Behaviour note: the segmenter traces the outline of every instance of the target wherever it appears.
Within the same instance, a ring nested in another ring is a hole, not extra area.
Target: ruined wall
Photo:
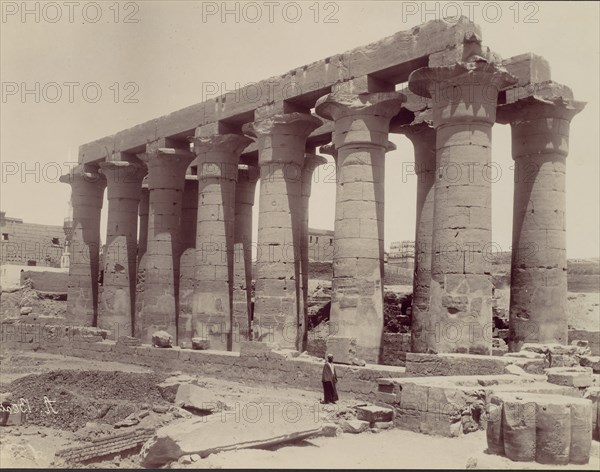
[[[47,225],[24,223],[21,219],[5,217],[3,211],[0,217],[0,264],[13,264],[28,265],[29,260],[31,265],[51,267],[60,267],[60,261],[65,241],[65,235],[62,226]]]
[[[325,230],[309,228],[309,234],[308,249],[309,261],[314,262],[324,262],[333,260],[334,248],[334,232],[331,230]]]
[[[30,279],[33,289],[44,292],[53,292],[66,293],[67,291],[69,276],[68,270],[64,268],[64,272],[44,271],[40,271],[24,270],[20,276],[20,282],[22,286],[26,279]]]

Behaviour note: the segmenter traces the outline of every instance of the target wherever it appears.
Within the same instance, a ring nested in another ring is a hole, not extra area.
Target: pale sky
[[[553,80],[573,88],[575,99],[588,102],[586,109],[572,120],[567,173],[567,257],[599,257],[599,168],[600,12],[599,3],[569,2],[363,2],[275,2],[227,3],[233,13],[222,19],[221,2],[165,1],[121,2],[27,2],[28,13],[23,16],[22,2],[2,2],[1,49],[2,112],[0,141],[2,166],[0,206],[9,215],[33,223],[61,225],[67,213],[71,187],[56,180],[76,162],[79,145],[202,101],[208,90],[220,89],[224,92],[263,79],[385,37],[443,15],[455,15],[458,9],[481,26],[484,44],[505,58],[531,51],[550,61]],[[402,136],[390,135],[399,148],[387,154],[385,222],[386,248],[393,241],[415,239],[416,177],[402,175],[403,163],[413,162],[412,144]],[[493,240],[505,251],[511,247],[513,177],[509,126],[493,126],[493,158],[503,175],[493,186]],[[314,184],[310,207],[310,227],[333,229],[336,184],[322,178]],[[105,232],[107,205],[105,201],[102,228]],[[258,213],[258,191],[255,206],[255,233]],[[272,23],[269,19],[269,8],[273,8]]]

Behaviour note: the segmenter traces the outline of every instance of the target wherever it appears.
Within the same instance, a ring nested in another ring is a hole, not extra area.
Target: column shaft
[[[565,177],[570,121],[583,107],[583,103],[558,100],[554,102],[532,99],[528,99],[500,108],[499,119],[511,123],[512,137],[512,151],[515,166],[510,304],[509,317],[509,347],[511,351],[518,351],[524,342],[530,342],[568,344],[567,277],[566,235],[565,215],[566,209]]]
[[[133,332],[137,277],[137,257],[138,209],[140,200],[142,180],[146,172],[144,165],[123,161],[112,161],[100,163],[101,171],[106,177],[108,204],[107,231],[104,259],[104,269],[102,301],[97,327],[110,330],[115,340],[122,336],[131,336]]]
[[[414,270],[411,327],[411,351],[421,353],[427,352],[428,347],[423,336],[433,328],[429,325],[430,319],[428,311],[431,274],[431,267],[432,241],[434,214],[434,191],[436,160],[436,133],[433,127],[425,123],[417,125],[410,125],[403,128],[404,134],[413,142],[415,159],[415,171],[417,178],[417,189]]]
[[[434,221],[429,312],[430,320],[429,333],[421,338],[421,348],[429,352],[451,352],[481,354],[491,354],[492,307],[491,252],[491,180],[488,176],[491,159],[491,128],[495,120],[497,92],[514,81],[510,75],[491,64],[480,62],[437,68],[425,68],[412,72],[408,86],[414,93],[432,98],[433,120],[436,131],[436,149],[437,169],[434,194]]]
[[[333,144],[337,152],[338,183],[336,195],[336,201],[331,314],[330,325],[334,331],[328,340],[327,348],[338,362],[351,363],[355,357],[374,363],[379,361],[383,328],[383,265],[385,154],[388,144],[389,120],[399,112],[404,96],[396,92],[355,94],[339,91],[319,99],[315,110],[320,116],[334,120]]]
[[[85,172],[80,167],[70,174],[61,177],[60,182],[71,184],[71,202],[73,210],[73,216],[72,220],[73,230],[70,251],[69,279],[67,293],[67,313],[68,321],[81,326],[96,326],[98,315],[98,281],[99,273],[100,221],[104,190],[106,186],[106,180],[104,175],[93,172]]]
[[[302,171],[307,136],[322,123],[318,118],[302,113],[288,113],[245,125],[244,132],[257,138],[259,152],[260,188],[254,322],[253,327],[253,339],[278,343],[281,347],[297,349],[299,336],[298,320],[303,318],[301,307],[301,259],[300,254],[302,227]]]
[[[236,182],[238,174],[238,163],[241,152],[251,142],[250,138],[234,134],[224,134],[207,137],[197,136],[194,141],[194,149],[198,157],[198,206],[196,251],[197,249],[196,268],[197,285],[194,296],[194,320],[195,330],[200,336],[209,340],[211,349],[232,350],[233,276],[233,268]]]
[[[141,338],[143,342],[150,343],[154,332],[160,330],[165,331],[172,335],[174,342],[177,341],[180,238],[180,227],[182,200],[186,170],[194,157],[193,153],[183,149],[161,148],[150,148],[148,152],[139,156],[147,163],[148,171],[149,205],[150,209],[147,250],[145,260],[145,285],[141,308],[136,317],[136,336]]]
[[[186,175],[183,196],[181,226],[180,269],[178,335],[179,342],[185,341],[190,342],[194,336],[193,323],[193,298],[197,283],[196,278],[196,247],[198,203],[198,176]]]
[[[315,154],[307,153],[302,171],[302,209],[301,258],[301,272],[302,312],[297,324],[302,327],[298,334],[299,338],[298,343],[300,350],[305,351],[308,340],[308,293],[309,271],[309,205],[314,171],[317,167],[326,163],[327,159],[321,156]]]
[[[256,167],[248,166],[248,169],[238,169],[238,179],[236,187],[234,253],[234,275],[233,308],[232,349],[239,350],[239,342],[251,340],[252,302],[252,245],[253,209],[256,185],[258,178],[258,171]]]

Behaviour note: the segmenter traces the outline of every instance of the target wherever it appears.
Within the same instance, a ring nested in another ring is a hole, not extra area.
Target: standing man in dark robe
[[[335,404],[338,399],[337,391],[336,389],[337,377],[333,363],[333,354],[327,354],[325,363],[323,368],[322,379],[323,386],[324,392],[324,400],[322,403],[326,404],[331,403]]]

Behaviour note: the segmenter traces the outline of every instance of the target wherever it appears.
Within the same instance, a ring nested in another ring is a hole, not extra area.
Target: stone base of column
[[[380,358],[380,348],[371,348],[360,346],[358,338],[340,337],[332,336],[327,339],[326,346],[327,354],[332,354],[335,363],[354,365],[363,365],[363,361],[368,363],[377,364]]]

